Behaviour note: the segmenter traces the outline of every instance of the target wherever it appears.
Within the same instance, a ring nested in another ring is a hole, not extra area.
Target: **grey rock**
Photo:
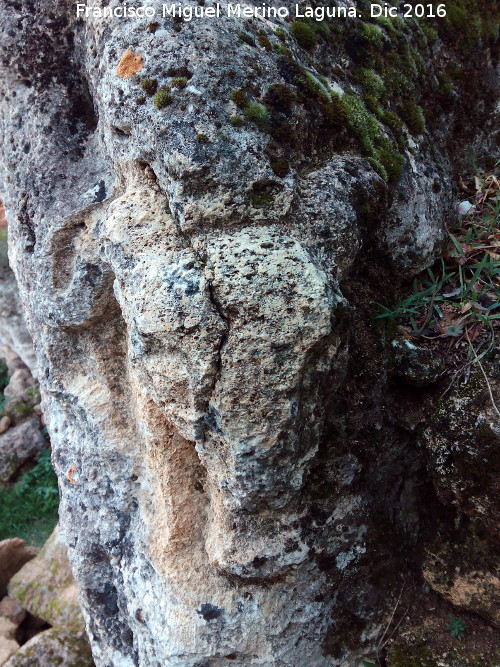
[[[61,667],[72,667],[76,665],[83,667],[93,667],[94,664],[88,643],[83,633],[79,634],[61,627],[53,627],[36,635],[14,653],[10,659],[5,663],[5,667],[53,667],[57,665]]]
[[[5,637],[0,635],[0,665],[4,665],[8,660],[19,648],[19,644],[13,639],[9,639]]]
[[[17,368],[11,376],[8,384],[4,391],[4,395],[7,397],[14,397],[22,395],[25,391],[35,385],[35,381],[29,370],[26,368]]]
[[[57,525],[52,534],[36,557],[23,566],[10,580],[8,590],[11,597],[19,601],[22,606],[34,616],[43,620],[53,626],[59,625],[78,631],[84,631],[84,625],[77,597],[77,590],[67,557],[66,549],[61,540]]]
[[[27,329],[16,279],[14,273],[10,268],[7,259],[7,236],[0,236],[0,345],[8,350],[1,355],[5,358],[11,355],[21,358],[23,363],[30,368],[32,373],[36,374],[37,370],[36,360],[31,337]]]
[[[8,430],[0,436],[0,483],[5,483],[10,481],[16,474],[22,466],[34,458],[47,444],[45,439],[40,431],[40,423],[37,417],[33,417]]]
[[[0,420],[0,434],[5,433],[3,432],[7,431],[11,424],[11,420],[9,416],[5,415]]]
[[[17,628],[24,619],[26,615],[26,611],[21,606],[15,599],[9,596],[5,596],[0,602],[0,616],[4,617],[11,621]]]
[[[3,599],[7,591],[7,585],[12,576],[21,569],[23,565],[36,556],[37,550],[33,547],[26,546],[24,541],[20,538],[13,538],[0,541],[0,595]]]

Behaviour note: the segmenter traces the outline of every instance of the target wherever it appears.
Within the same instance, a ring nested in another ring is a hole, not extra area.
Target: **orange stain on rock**
[[[67,472],[66,475],[67,480],[70,481],[71,484],[76,484],[76,480],[73,479],[73,475],[75,471],[76,473],[76,466],[74,463]]]
[[[117,72],[120,77],[125,79],[142,70],[143,64],[142,57],[138,51],[135,55],[131,49],[127,49],[121,58],[117,66]]]

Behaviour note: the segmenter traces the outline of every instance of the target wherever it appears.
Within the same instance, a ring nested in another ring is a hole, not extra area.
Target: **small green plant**
[[[331,98],[329,102],[321,104],[321,110],[326,122],[333,129],[339,130],[346,125],[347,111],[342,99],[338,93],[331,91]]]
[[[383,142],[382,146],[376,150],[375,155],[383,166],[387,174],[387,181],[391,183],[396,183],[401,177],[406,160],[403,155],[402,155],[392,148],[391,142]]]
[[[270,127],[269,113],[267,109],[264,105],[257,102],[249,102],[245,108],[244,111],[245,118],[249,121],[254,123],[260,130],[264,131],[268,131]]]
[[[255,47],[256,45],[254,38],[252,36],[245,32],[241,31],[242,32],[238,32],[238,36],[240,39],[242,41],[250,46],[251,46]]]
[[[281,157],[272,157],[270,161],[271,168],[276,175],[280,177],[286,176],[290,172],[290,167],[288,161]]]
[[[368,69],[361,69],[357,74],[357,79],[367,93],[374,96],[376,100],[379,100],[385,91],[385,85],[383,80],[374,70]]]
[[[368,160],[369,163],[381,177],[383,179],[386,181],[388,180],[388,174],[385,168],[382,163],[378,160],[370,157]]]
[[[183,89],[187,87],[188,81],[186,77],[175,77],[171,82],[171,87],[181,89]]]
[[[244,119],[240,116],[236,115],[232,115],[229,119],[230,124],[234,126],[235,127],[242,127],[245,123]]]
[[[401,114],[403,120],[407,126],[409,131],[413,136],[417,136],[423,133],[425,129],[425,119],[422,108],[413,102],[407,102],[403,107]]]
[[[252,206],[255,208],[264,208],[270,206],[274,200],[270,194],[263,191],[254,191],[251,196]]]
[[[149,96],[153,96],[156,92],[158,87],[158,83],[157,79],[153,78],[145,78],[140,83],[142,90]]]
[[[272,84],[267,91],[264,100],[269,106],[283,111],[289,110],[296,99],[296,96],[293,90],[287,86],[282,84]]]
[[[300,76],[296,77],[296,83],[307,96],[310,96],[325,103],[329,103],[331,100],[331,93],[329,89],[322,81],[309,71],[303,68]]]
[[[206,144],[210,141],[205,133],[198,133],[196,136],[196,141],[201,144]]]
[[[315,31],[308,23],[301,21],[294,21],[292,24],[290,29],[291,33],[301,47],[307,50],[311,49],[317,44],[317,39]]]
[[[467,627],[465,623],[461,618],[457,618],[450,615],[448,620],[449,620],[448,624],[446,628],[450,633],[452,637],[455,637],[459,639],[463,639],[466,627]]]
[[[268,51],[272,51],[272,44],[266,34],[259,34],[258,39],[259,45],[266,49]]]
[[[403,129],[403,123],[399,117],[396,113],[390,111],[386,111],[383,115],[381,119],[384,124],[391,129],[393,133],[397,138],[400,137]]]
[[[14,486],[0,489],[0,540],[16,537],[20,537],[30,543],[40,547],[46,540],[52,531],[57,521],[59,499],[57,479],[51,464],[49,450],[42,450],[35,466],[20,477]]]
[[[384,40],[384,34],[382,30],[379,26],[369,23],[363,23],[361,31],[363,37],[369,42],[372,47],[379,48],[383,46]]]
[[[235,103],[238,108],[244,109],[249,103],[249,99],[246,93],[243,90],[239,89],[235,90],[231,93],[231,100]]]
[[[172,103],[172,96],[169,88],[161,88],[155,95],[153,99],[154,104],[157,109],[160,110],[164,108]]]
[[[287,35],[286,31],[282,28],[278,27],[275,31],[276,36],[284,43],[285,41],[286,43]]]

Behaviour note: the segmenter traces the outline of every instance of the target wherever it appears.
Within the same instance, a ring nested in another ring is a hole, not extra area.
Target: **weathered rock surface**
[[[28,389],[35,387],[36,383],[28,368],[17,368],[10,377],[9,383],[3,392],[6,397],[13,397],[21,395]]]
[[[19,644],[15,640],[11,639],[7,639],[0,636],[0,663],[1,665],[5,664],[8,660],[19,648]]]
[[[485,542],[469,537],[465,542],[455,543],[441,539],[437,539],[431,544],[423,565],[424,578],[430,586],[457,607],[474,612],[484,617],[500,628],[500,569],[498,565],[498,551],[489,549]]]
[[[435,118],[428,131],[400,129],[405,168],[373,169],[360,153],[370,145],[369,120],[327,126],[320,58],[328,62],[328,85],[347,90],[356,84],[356,69],[368,54],[367,38],[357,34],[332,53],[322,41],[314,58],[288,37],[289,54],[241,41],[238,32],[263,30],[279,45],[273,29],[287,24],[263,20],[195,21],[182,27],[174,22],[75,20],[73,8],[57,0],[40,0],[39,21],[33,22],[29,3],[1,2],[0,24],[9,61],[1,70],[6,112],[1,129],[4,191],[9,217],[10,254],[37,354],[44,406],[61,488],[61,526],[78,587],[96,663],[101,667],[236,665],[353,666],[377,641],[402,584],[407,560],[418,537],[427,475],[413,435],[386,416],[387,369],[373,336],[362,342],[344,293],[368,249],[379,256],[380,274],[388,263],[413,271],[430,263],[439,245],[451,199],[453,134],[470,99],[467,115],[480,125],[491,104],[492,57],[485,42],[460,62],[476,77],[474,92],[459,105],[433,106],[434,89],[417,91]],[[423,50],[413,69],[435,82],[451,46],[417,39],[409,27],[398,43],[407,56],[408,44]],[[239,111],[230,95],[241,87],[259,103],[269,99],[269,118],[237,128],[228,119]],[[184,80],[162,111],[143,98],[139,76],[123,66],[132,60],[137,72],[165,84]],[[380,50],[390,52],[394,32],[377,27]],[[274,84],[290,87],[292,97],[271,101]],[[366,392],[363,401],[349,383],[349,373]],[[377,139],[386,147],[391,133],[387,127]]]
[[[0,597],[3,598],[7,591],[7,585],[12,576],[22,568],[27,562],[35,557],[38,551],[33,547],[26,546],[24,540],[18,538],[6,539],[0,542]]]
[[[61,625],[76,632],[84,630],[84,625],[78,601],[76,585],[67,558],[66,547],[62,544],[58,527],[54,531],[38,555],[24,566],[11,579],[8,587],[10,596],[17,600],[21,606],[35,616],[54,626]]]
[[[38,453],[47,445],[46,441],[40,431],[40,423],[38,417],[34,417],[19,424],[0,435],[0,483],[6,483],[13,479],[22,466],[35,458]]]
[[[500,569],[498,564],[500,499],[499,451],[500,445],[500,421],[496,409],[500,395],[498,380],[498,365],[494,360],[485,364],[492,392],[491,397],[482,372],[476,367],[467,384],[456,383],[447,396],[438,402],[434,413],[422,435],[422,441],[429,455],[429,467],[437,492],[443,503],[456,509],[455,526],[463,527],[451,531],[450,526],[441,531],[429,547],[423,566],[424,577],[431,586],[456,606],[479,614],[499,626],[500,622]]]
[[[5,596],[0,602],[0,616],[5,617],[17,626],[23,621],[26,615],[26,611],[22,608],[18,601],[13,598],[9,596]]]
[[[91,655],[90,648],[83,633],[79,635],[60,627],[55,627],[44,631],[38,634],[25,644],[5,663],[5,667],[56,667],[93,667],[94,663]]]
[[[8,263],[7,250],[7,233],[0,228],[0,344],[3,348],[2,358],[8,358],[10,354],[20,357],[35,375],[37,371],[36,361],[31,337],[27,329],[15,276]]]
[[[9,428],[11,424],[11,420],[9,416],[6,415],[0,419],[0,434],[4,433]]]

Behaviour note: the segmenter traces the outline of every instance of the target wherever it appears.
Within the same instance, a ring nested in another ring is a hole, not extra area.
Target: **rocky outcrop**
[[[388,264],[413,272],[430,263],[439,247],[453,189],[451,154],[489,113],[492,67],[489,32],[478,35],[474,53],[459,53],[454,35],[425,31],[416,22],[403,26],[357,22],[323,27],[304,40],[283,21],[226,19],[190,23],[77,19],[66,2],[40,0],[38,21],[31,20],[29,3],[2,3],[0,18],[9,64],[1,67],[6,112],[2,126],[3,189],[9,217],[9,250],[37,354],[46,417],[61,489],[61,526],[76,579],[96,663],[101,667],[235,665],[352,665],[376,645],[389,618],[426,515],[422,498],[431,487],[413,431],[388,416],[387,400],[397,403],[374,329],[359,323],[353,304],[389,289]],[[454,88],[439,83],[450,54],[459,59],[472,82],[458,105]],[[382,94],[379,74],[362,72],[375,61],[392,63]]]
[[[34,616],[41,619],[53,626],[59,625],[64,626],[66,630],[83,631],[84,625],[77,597],[77,590],[67,558],[66,549],[61,542],[58,526],[54,531],[38,555],[21,569],[9,581],[9,595],[18,601],[24,608]]]
[[[456,606],[480,614],[496,625],[500,626],[500,575],[497,558],[499,541],[498,520],[500,509],[498,457],[500,442],[500,420],[497,412],[498,388],[498,364],[493,360],[485,364],[486,370],[475,369],[468,383],[456,383],[448,395],[440,400],[422,436],[422,442],[428,453],[430,470],[438,493],[443,503],[456,508],[455,531],[450,526],[442,527],[428,547],[423,566],[424,577],[431,586]],[[486,382],[483,374],[487,371]]]
[[[36,361],[31,336],[27,330],[15,275],[9,266],[7,252],[7,230],[0,227],[0,339],[1,357],[9,361],[11,356],[16,360],[19,356],[35,375],[37,371]]]
[[[24,465],[35,459],[41,450],[47,447],[47,443],[40,430],[40,423],[38,417],[33,417],[6,431],[0,437],[0,484],[5,484],[14,479]]]
[[[5,664],[12,655],[19,649],[19,645],[15,639],[15,633],[17,626],[6,617],[0,616],[0,665]]]
[[[18,641],[4,646],[11,652],[0,663],[14,667],[32,665],[34,667],[59,665],[63,667],[90,667],[94,665],[77,596],[77,588],[68,562],[66,550],[61,541],[57,526],[38,555],[17,571],[10,579],[8,587],[9,595],[0,602],[0,622],[4,619],[4,623],[9,631],[2,634],[2,627],[0,623],[0,647],[3,635],[7,641],[15,636]]]
[[[76,635],[70,631],[66,631],[60,627],[47,629],[36,635],[19,649],[6,663],[4,667],[53,667],[57,665],[61,667],[94,667],[89,645],[83,633]]]
[[[12,576],[17,572],[29,561],[35,557],[37,553],[37,548],[26,546],[24,540],[16,538],[0,541],[0,562],[1,566],[0,575],[0,599],[4,597],[7,591],[7,585]]]

